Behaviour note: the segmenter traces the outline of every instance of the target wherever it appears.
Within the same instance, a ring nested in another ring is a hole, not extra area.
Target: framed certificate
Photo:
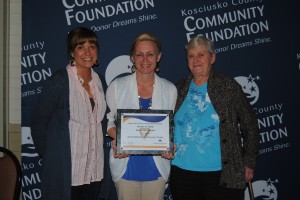
[[[159,155],[166,151],[174,152],[173,133],[174,126],[173,119],[173,110],[148,110],[126,109],[117,109],[117,135],[116,139],[117,151],[118,153],[125,152],[129,154],[142,154]]]

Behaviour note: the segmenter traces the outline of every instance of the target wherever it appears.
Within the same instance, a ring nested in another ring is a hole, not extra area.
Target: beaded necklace
[[[138,95],[139,106],[140,110],[148,110],[152,109],[152,98],[148,98],[148,99],[141,98],[141,97],[142,96]],[[145,107],[147,106],[145,105],[147,101],[149,101],[148,106],[149,107]],[[144,105],[142,105],[142,100],[144,101]],[[154,90],[154,85],[155,87],[154,83],[152,86]]]

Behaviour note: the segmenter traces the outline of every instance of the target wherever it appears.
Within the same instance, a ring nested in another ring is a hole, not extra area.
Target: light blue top
[[[219,122],[219,118],[211,102],[207,92],[207,83],[200,86],[198,86],[192,81],[189,87],[189,91],[183,103],[175,115],[174,118],[175,127],[174,138],[177,148],[176,154],[172,164],[184,169],[194,171],[214,171],[221,170],[221,158],[220,141]]]

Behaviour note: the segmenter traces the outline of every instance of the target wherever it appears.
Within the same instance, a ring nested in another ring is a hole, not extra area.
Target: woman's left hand
[[[254,170],[250,168],[245,166],[245,176],[246,182],[247,182],[251,181],[254,175]]]
[[[169,160],[174,159],[174,153],[169,151],[166,151],[162,153],[161,156],[162,158],[169,159]],[[176,144],[174,144],[174,152],[176,152]]]
[[[161,155],[162,158],[169,159],[169,160],[174,159],[174,154],[171,152],[163,152]]]

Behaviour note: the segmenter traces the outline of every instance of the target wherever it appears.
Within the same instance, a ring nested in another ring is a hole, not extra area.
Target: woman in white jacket
[[[147,109],[174,110],[175,104],[177,97],[177,89],[172,83],[165,79],[159,77],[155,72],[159,70],[158,66],[161,56],[161,48],[159,40],[154,36],[147,33],[140,35],[135,39],[131,49],[131,59],[133,63],[132,70],[133,74],[115,79],[109,86],[106,94],[108,106],[110,110],[108,114],[108,134],[113,140],[113,147],[110,156],[110,166],[113,180],[115,184],[118,196],[118,200],[151,200],[155,199],[159,200],[163,199],[166,181],[168,180],[170,172],[170,162],[169,158],[173,158],[171,154],[165,153],[161,156],[146,156],[130,155],[123,153],[117,154],[115,145],[116,133],[116,123],[117,109]]]

